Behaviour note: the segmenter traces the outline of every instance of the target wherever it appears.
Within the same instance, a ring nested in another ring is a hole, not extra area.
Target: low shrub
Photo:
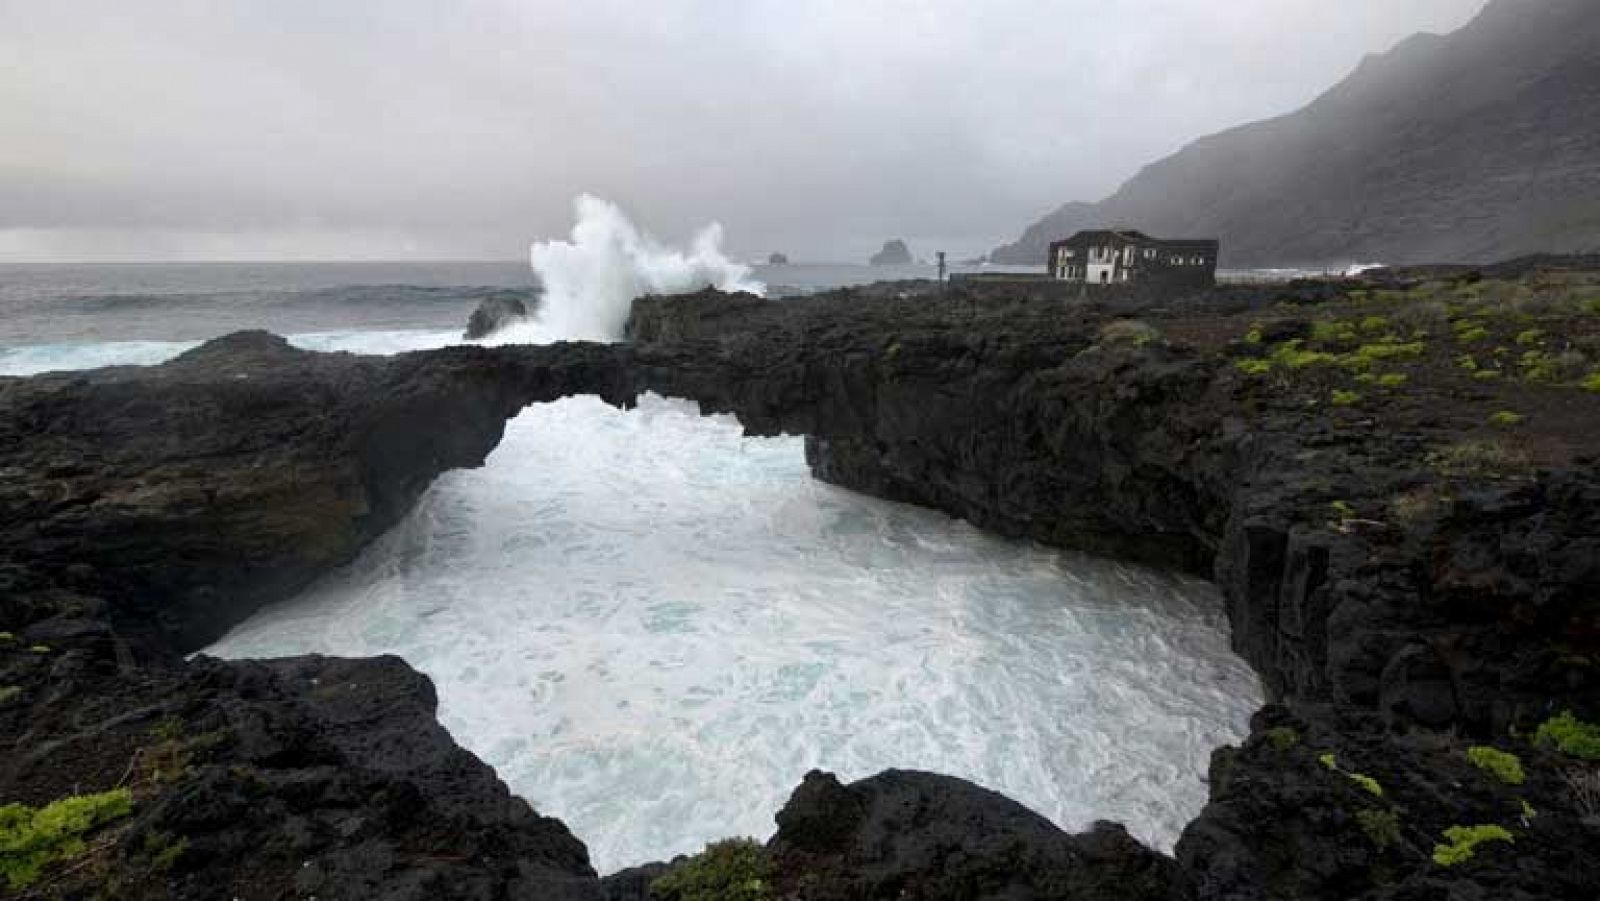
[[[753,839],[730,839],[708,844],[702,853],[674,867],[650,885],[650,896],[661,901],[764,901],[771,897],[769,865],[763,847]]]
[[[1509,478],[1526,476],[1532,467],[1531,459],[1525,451],[1511,444],[1506,439],[1465,440],[1427,455],[1427,464],[1442,475],[1469,478]]]
[[[1162,341],[1162,333],[1144,321],[1123,319],[1114,321],[1103,326],[1098,333],[1097,344],[1104,346],[1123,346],[1142,347]]]
[[[1400,842],[1401,838],[1398,815],[1392,810],[1361,810],[1356,815],[1356,819],[1363,831],[1380,851]]]
[[[1436,864],[1447,867],[1456,865],[1471,859],[1475,855],[1477,847],[1487,842],[1499,841],[1514,842],[1512,835],[1504,828],[1495,824],[1485,824],[1468,827],[1453,826],[1446,829],[1443,836],[1450,843],[1435,845],[1432,858]]]
[[[1585,760],[1600,760],[1600,726],[1577,719],[1569,709],[1543,722],[1536,731],[1534,738],[1536,744],[1553,746],[1562,753]]]
[[[82,837],[103,823],[129,815],[132,809],[132,792],[124,788],[97,794],[66,797],[39,809],[17,803],[0,807],[0,871],[11,888],[23,888],[33,883],[43,868],[55,862],[80,856],[87,849]]]
[[[1496,412],[1489,417],[1489,422],[1493,425],[1500,427],[1512,427],[1520,424],[1526,419],[1523,415],[1510,411],[1501,410]]]
[[[1491,774],[1501,782],[1508,785],[1522,785],[1525,780],[1525,775],[1519,759],[1516,755],[1488,746],[1471,746],[1466,753],[1468,760],[1475,766]]]

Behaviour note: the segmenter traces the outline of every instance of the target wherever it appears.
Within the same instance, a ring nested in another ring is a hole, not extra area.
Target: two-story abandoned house
[[[1057,280],[1097,285],[1158,282],[1189,287],[1208,287],[1214,283],[1220,244],[1215,240],[1160,240],[1134,230],[1089,230],[1050,244],[1048,259],[1050,275]]]

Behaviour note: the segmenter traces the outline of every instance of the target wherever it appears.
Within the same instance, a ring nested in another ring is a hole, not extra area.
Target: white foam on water
[[[766,286],[751,278],[751,268],[728,259],[721,247],[723,231],[719,224],[711,223],[695,234],[686,250],[671,249],[636,227],[615,204],[584,194],[575,200],[575,222],[568,241],[537,242],[530,248],[530,263],[543,292],[536,314],[526,322],[516,323],[490,337],[490,343],[546,343],[556,340],[620,341],[632,302],[641,295],[689,293],[710,287],[729,292],[742,291],[763,296]]]
[[[0,376],[25,376],[54,371],[74,371],[110,366],[147,366],[160,364],[200,345],[199,341],[128,341],[112,342],[62,343],[0,347]],[[315,351],[339,351],[363,354],[390,354],[436,348],[459,342],[459,333],[427,330],[304,333],[288,336],[292,346]]]
[[[799,439],[747,439],[731,419],[698,417],[693,405],[647,397],[636,412],[616,411],[588,397],[525,410],[484,468],[442,476],[410,517],[351,564],[296,600],[261,613],[208,651],[224,657],[399,654],[436,680],[444,725],[543,813],[562,818],[585,843],[600,872],[696,850],[707,840],[738,834],[769,835],[774,814],[806,771],[817,766],[854,780],[893,766],[943,771],[1000,791],[1073,830],[1101,817],[1123,821],[1138,836],[1166,849],[1206,800],[1201,778],[1213,747],[1239,739],[1261,698],[1253,673],[1231,653],[1214,591],[1202,583],[993,537],[937,513],[860,496],[810,479]]]

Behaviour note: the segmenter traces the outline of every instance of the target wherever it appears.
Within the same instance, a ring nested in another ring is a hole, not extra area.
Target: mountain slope
[[[1383,55],[1369,56],[1347,79],[1298,112],[1209,136],[1146,168],[1102,203],[1068,203],[1028,229],[1018,242],[994,251],[996,262],[1042,264],[1048,242],[1088,227],[1129,226],[1167,237],[1221,237],[1224,266],[1258,266],[1381,261],[1389,263],[1485,260],[1538,251],[1573,252],[1600,249],[1600,11],[1593,0],[1495,0],[1467,26],[1447,36],[1416,35]]]

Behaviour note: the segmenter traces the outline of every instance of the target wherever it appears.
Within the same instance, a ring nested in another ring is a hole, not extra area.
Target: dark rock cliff
[[[1445,261],[1472,262],[1537,251],[1592,252],[1600,247],[1600,116],[1580,112],[1600,109],[1600,21],[1590,0],[1494,0],[1474,21],[1452,35],[1417,35],[1387,53],[1369,57],[1347,79],[1296,113],[1202,138],[1178,153],[1150,165],[1101,203],[1068,203],[1029,228],[1017,242],[993,252],[995,262],[1043,265],[1047,244],[1084,228],[1128,226],[1165,236],[1219,237],[1225,267],[1311,265],[1374,261],[1398,264]]]
[[[1528,735],[1556,711],[1600,718],[1600,475],[1593,455],[1600,396],[1572,383],[1600,361],[1600,311],[1569,300],[1598,285],[1535,268],[1523,284],[1308,283],[1165,297],[1113,291],[1074,305],[1008,285],[847,291],[780,303],[714,293],[638,301],[625,346],[467,347],[381,358],[305,353],[258,332],[224,338],[166,365],[0,381],[0,797],[37,806],[71,793],[129,787],[136,806],[69,866],[47,870],[43,893],[68,897],[288,897],[633,898],[679,861],[597,880],[578,840],[519,800],[435,724],[432,686],[398,661],[184,662],[178,655],[349,557],[398,518],[441,470],[480,464],[522,405],[587,392],[624,406],[647,388],[736,414],[752,433],[805,433],[814,472],[846,486],[937,507],[1001,532],[1209,573],[1223,589],[1237,647],[1274,693],[1244,746],[1215,753],[1209,803],[1169,860],[1106,825],[1073,837],[995,794],[933,774],[889,773],[848,786],[815,773],[795,793],[762,857],[767,883],[797,897],[1592,898],[1600,881],[1595,826],[1569,782],[1590,766]],[[1506,835],[1456,860],[1440,852],[1452,827],[1494,827]],[[1470,760],[1474,744],[1517,755],[1521,778],[1503,781]]]

